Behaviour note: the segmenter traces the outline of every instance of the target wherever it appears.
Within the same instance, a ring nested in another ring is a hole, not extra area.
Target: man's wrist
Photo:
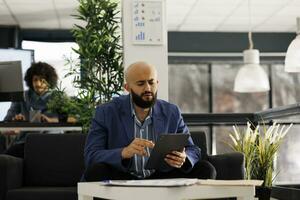
[[[128,159],[128,156],[126,155],[127,153],[127,147],[124,147],[121,152],[121,156],[123,160],[126,159]]]

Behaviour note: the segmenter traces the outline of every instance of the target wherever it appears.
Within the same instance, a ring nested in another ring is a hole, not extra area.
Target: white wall
[[[161,12],[161,21],[162,23],[161,30],[146,29],[146,34],[151,34],[162,33],[162,39],[161,44],[147,44],[147,42],[139,44],[133,44],[134,31],[133,24],[134,26],[133,15],[133,4],[137,2],[136,0],[122,0],[122,19],[123,37],[124,59],[124,64],[126,69],[131,63],[138,61],[145,61],[156,66],[158,73],[159,86],[158,91],[158,98],[168,100],[168,64],[167,35],[166,12],[166,4],[165,0],[147,0],[147,2],[162,2]],[[148,25],[149,24],[146,20],[145,24]],[[141,0],[137,1],[140,2],[144,2]],[[150,30],[153,33],[149,33]]]

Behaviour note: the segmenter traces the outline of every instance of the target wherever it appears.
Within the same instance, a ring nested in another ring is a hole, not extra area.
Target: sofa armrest
[[[244,164],[244,156],[243,154],[238,152],[233,152],[235,153],[231,153],[216,155],[209,155],[208,157],[208,161],[216,168],[217,174],[217,175],[216,179],[223,180],[225,180],[244,179],[244,171],[245,173]]]
[[[17,188],[21,186],[22,186],[23,178],[23,159],[15,157],[9,155],[1,154],[0,157],[0,199],[5,199],[6,193],[9,189]]]

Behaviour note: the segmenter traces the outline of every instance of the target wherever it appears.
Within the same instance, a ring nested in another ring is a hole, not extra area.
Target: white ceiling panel
[[[296,30],[296,17],[300,15],[300,0],[210,0],[166,0],[168,29],[175,31],[196,31],[205,32],[214,31],[243,32],[249,30],[249,13],[248,2],[250,1],[251,9],[251,23],[253,32],[288,32]],[[76,13],[76,9],[78,5],[78,0],[0,0],[0,25],[17,25],[23,28],[58,29],[68,29],[72,27],[74,23],[83,23],[78,21],[71,15]]]
[[[215,26],[221,22],[223,18],[220,16],[190,16],[192,17],[188,17],[185,23],[186,24],[191,24],[189,23],[198,24],[196,23],[203,24],[213,24]]]
[[[230,14],[235,7],[234,5],[225,5],[222,7],[215,7],[211,5],[206,6],[197,4],[197,8],[196,6],[191,12],[190,15],[193,16],[197,15],[198,16],[206,15],[213,16],[221,16],[225,17],[226,15]]]
[[[0,4],[0,15],[5,16],[3,15],[8,15],[9,13],[9,11],[8,11],[6,6],[4,4]]]
[[[231,25],[221,26],[216,29],[216,32],[232,32],[232,29],[235,29],[235,32],[248,32],[249,30],[249,29],[248,25],[244,24],[239,24],[241,25]]]
[[[42,13],[37,13],[30,15],[26,14],[20,15],[18,15],[18,21],[22,24],[30,24],[32,22],[36,23],[38,22],[43,23],[47,20],[48,21],[57,21],[57,18],[53,12],[49,11],[46,12],[46,11],[41,14]]]
[[[76,4],[77,5],[78,4],[78,0],[52,0],[56,5],[59,4],[66,4],[75,5]]]
[[[245,17],[249,18],[249,16],[251,16],[251,18],[257,16],[268,17],[272,15],[277,12],[280,8],[280,6],[270,6],[263,9],[259,7],[260,8],[254,9],[253,8],[250,10],[246,7],[248,6],[241,6],[233,12],[232,13],[230,17],[233,18]],[[251,14],[252,15],[249,15],[249,11]]]
[[[3,0],[3,2],[5,2],[10,5],[26,4],[52,4],[53,0]]]
[[[239,3],[242,0],[198,0],[198,4],[203,5],[201,4],[206,5],[212,5],[216,7],[228,5],[230,4],[230,5]]]
[[[176,16],[180,16],[185,17],[189,12],[191,8],[189,6],[185,6],[179,7],[175,6],[177,7],[169,8],[167,9],[167,13],[168,19],[172,19],[172,17]]]
[[[167,7],[171,7],[177,5],[186,5],[190,6],[194,4],[194,3],[198,1],[196,0],[183,0],[185,1],[181,0],[166,0],[166,3]]]
[[[283,5],[288,3],[292,0],[250,0],[250,5],[263,5],[267,6],[272,5]],[[248,5],[248,1],[246,0],[245,1]]]
[[[203,30],[213,30],[215,29],[215,25],[211,24],[185,24],[182,26],[177,30],[175,31],[188,31]]]
[[[61,9],[56,12],[58,13],[60,17],[68,17],[71,21],[73,17],[71,15],[77,14],[76,10],[75,10],[72,8],[64,8],[66,9]]]
[[[300,1],[298,0],[292,0],[292,2],[291,0],[289,4],[293,6],[293,5],[300,6]]]
[[[43,20],[43,28],[54,29],[59,26],[58,21],[55,19],[49,19],[47,20]],[[35,20],[33,21],[29,22],[31,23],[25,22],[23,22],[23,23],[25,27],[28,26],[29,26],[33,28],[40,28],[38,27],[42,25],[41,24],[40,20]]]
[[[75,4],[67,3],[58,2],[60,3],[56,3],[55,6],[56,8],[61,9],[71,9],[76,10],[77,8],[77,7],[73,5]]]
[[[233,25],[239,25],[244,24],[248,26],[250,25],[250,24],[251,22],[251,28],[252,27],[254,27],[258,24],[262,23],[265,19],[264,17],[253,17],[252,16],[251,21],[250,23],[248,17],[242,16],[244,17],[236,18],[230,18],[230,19],[225,21],[222,25],[222,26]]]
[[[260,26],[256,28],[257,33],[258,32],[295,32],[295,30],[293,31],[293,28],[291,26],[285,25],[280,26],[280,27],[272,25],[263,25],[265,26]]]
[[[275,17],[272,17],[266,21],[262,24],[256,27],[263,26],[274,26],[275,29],[275,26],[279,28],[283,26],[294,26],[296,31],[296,18],[290,18],[277,16],[273,16]]]
[[[291,6],[287,6],[283,8],[276,13],[276,15],[287,16],[285,15],[300,16],[300,5],[294,5],[296,6],[289,5]]]
[[[31,15],[35,15],[36,13],[43,14],[45,12],[50,13],[48,12],[55,13],[55,10],[50,6],[44,6],[44,5],[39,7],[39,9],[33,6],[22,4],[19,5],[17,5],[12,8],[11,7],[11,11],[15,14],[15,16],[26,14]]]

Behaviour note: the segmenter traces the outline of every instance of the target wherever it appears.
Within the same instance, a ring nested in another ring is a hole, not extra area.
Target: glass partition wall
[[[292,74],[284,72],[283,57],[273,59],[269,58],[263,62],[262,66],[269,76],[271,87],[270,92],[252,93],[234,93],[233,86],[235,77],[242,64],[241,62],[236,59],[230,60],[217,58],[215,62],[211,57],[209,62],[196,59],[169,57],[169,100],[179,106],[183,113],[198,113],[202,114],[215,113],[227,113],[228,115],[240,113],[253,113],[267,109],[290,104],[296,103],[300,101],[300,74]],[[294,125],[287,135],[278,155],[277,164],[276,168],[278,173],[276,180],[277,183],[289,182],[290,183],[300,183],[300,161],[298,161],[297,156],[300,152],[300,146],[298,145],[300,141],[300,135],[298,134],[300,127],[300,120],[295,117],[287,121],[283,119],[278,121],[284,123],[293,121]],[[189,126],[191,132],[199,130],[204,130],[208,137],[208,152],[215,154],[230,152],[232,151],[226,143],[231,142],[229,138],[229,134],[232,130],[232,126],[236,123],[225,123],[214,123]],[[240,123],[238,127],[244,128],[246,123]]]

